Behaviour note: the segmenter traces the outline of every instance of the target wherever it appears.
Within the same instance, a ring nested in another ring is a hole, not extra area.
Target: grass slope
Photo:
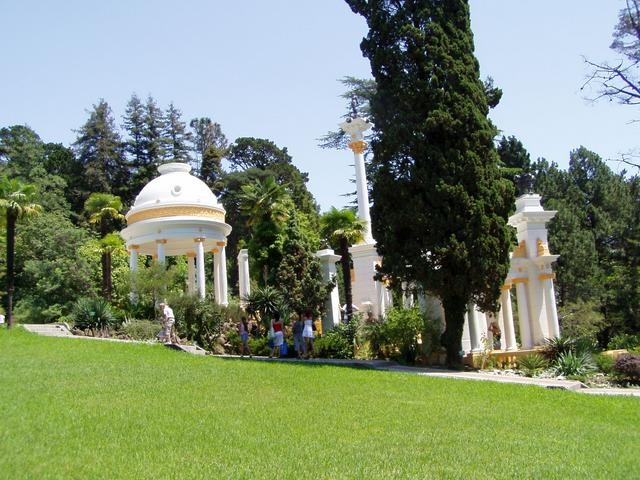
[[[191,356],[157,346],[36,337],[18,329],[10,332],[0,329],[0,478],[34,478],[320,478],[640,478],[640,403],[637,399],[596,397],[524,386],[441,379],[335,367],[250,362]]]

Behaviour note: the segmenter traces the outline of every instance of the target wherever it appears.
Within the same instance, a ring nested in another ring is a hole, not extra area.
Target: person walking
[[[246,317],[242,316],[239,323],[238,328],[239,336],[240,334],[241,343],[240,347],[241,357],[244,357],[245,351],[249,352],[249,357],[252,358],[252,353],[250,348],[248,344],[249,334],[249,330]]]
[[[159,306],[162,312],[163,318],[163,324],[164,334],[161,339],[166,343],[178,343],[174,328],[175,322],[175,317],[173,311],[167,303],[163,302]]]
[[[296,352],[297,358],[301,358],[304,355],[306,355],[306,350],[303,337],[303,333],[304,325],[301,316],[299,316],[296,321],[293,325],[292,331],[294,342],[294,348]]]
[[[271,327],[274,333],[273,340],[273,346],[270,353],[269,358],[271,358],[275,355],[277,359],[280,355],[280,348],[282,345],[284,340],[283,327],[283,323],[280,317],[280,313],[276,311],[273,315],[271,322]]]
[[[305,358],[310,358],[310,353],[315,355],[314,346],[314,342],[313,321],[311,313],[309,310],[304,312],[303,319],[303,335],[304,344]]]

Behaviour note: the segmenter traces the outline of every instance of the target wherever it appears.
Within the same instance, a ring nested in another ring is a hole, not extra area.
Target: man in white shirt
[[[174,329],[175,319],[173,311],[167,303],[160,303],[160,307],[162,311],[163,315],[164,341],[166,343],[178,343],[176,337]]]

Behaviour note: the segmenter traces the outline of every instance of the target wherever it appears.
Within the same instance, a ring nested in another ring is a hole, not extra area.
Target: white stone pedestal
[[[361,311],[366,312],[370,309],[373,317],[378,318],[386,313],[387,309],[391,307],[391,293],[382,282],[375,281],[376,267],[380,262],[380,258],[373,244],[361,244],[353,246],[349,249],[352,257],[353,265],[352,284],[353,302]]]
[[[340,304],[337,283],[332,290],[328,298],[325,303],[325,311],[322,320],[322,331],[325,332],[331,329],[341,321],[340,310]],[[340,260],[340,256],[335,254],[332,249],[325,249],[317,252],[316,255],[319,259],[321,263],[323,282],[335,280],[336,274],[336,262]]]

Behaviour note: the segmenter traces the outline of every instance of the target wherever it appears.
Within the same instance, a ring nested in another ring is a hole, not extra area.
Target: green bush
[[[139,320],[134,319],[125,321],[120,327],[118,332],[125,337],[134,340],[151,340],[156,339],[162,327],[158,321],[146,320]]]
[[[268,344],[268,339],[265,335],[264,337],[254,338],[249,339],[248,343],[253,355],[262,356],[268,356],[271,350]]]
[[[347,339],[338,332],[331,330],[321,337],[315,340],[314,344],[315,356],[322,358],[353,358],[354,354],[354,347],[353,343],[349,343]]]
[[[553,365],[556,375],[561,375],[567,377],[585,376],[596,370],[591,355],[586,352],[582,352],[574,353],[573,350],[565,353],[561,353],[556,360]]]
[[[196,296],[190,295],[183,295],[175,297],[169,302],[174,312],[176,323],[176,328],[179,336],[195,342],[199,345],[208,350],[213,351],[217,340],[222,332],[222,326],[228,318],[228,313],[226,307],[215,304],[212,299],[200,299]]]
[[[556,361],[561,355],[569,353],[579,354],[586,353],[592,353],[596,347],[594,340],[588,337],[581,337],[562,336],[558,337],[545,339],[545,340],[542,352],[547,359],[552,362]]]
[[[608,375],[612,373],[613,369],[613,366],[615,362],[614,358],[608,355],[598,354],[593,357],[595,363],[598,370],[603,373]]]
[[[88,331],[94,336],[98,333],[103,336],[108,334],[109,330],[118,322],[108,302],[101,298],[81,298],[75,304],[70,318],[74,323],[74,327],[85,332]]]
[[[622,333],[616,335],[609,341],[608,345],[608,349],[613,350],[621,349],[625,349],[630,350],[635,348],[640,347],[640,335],[634,335]]]
[[[523,357],[518,360],[518,368],[528,377],[532,377],[538,375],[548,367],[548,361],[541,355],[537,353],[533,353]]]
[[[618,358],[613,366],[613,370],[619,380],[635,384],[640,384],[640,355],[625,354]]]

